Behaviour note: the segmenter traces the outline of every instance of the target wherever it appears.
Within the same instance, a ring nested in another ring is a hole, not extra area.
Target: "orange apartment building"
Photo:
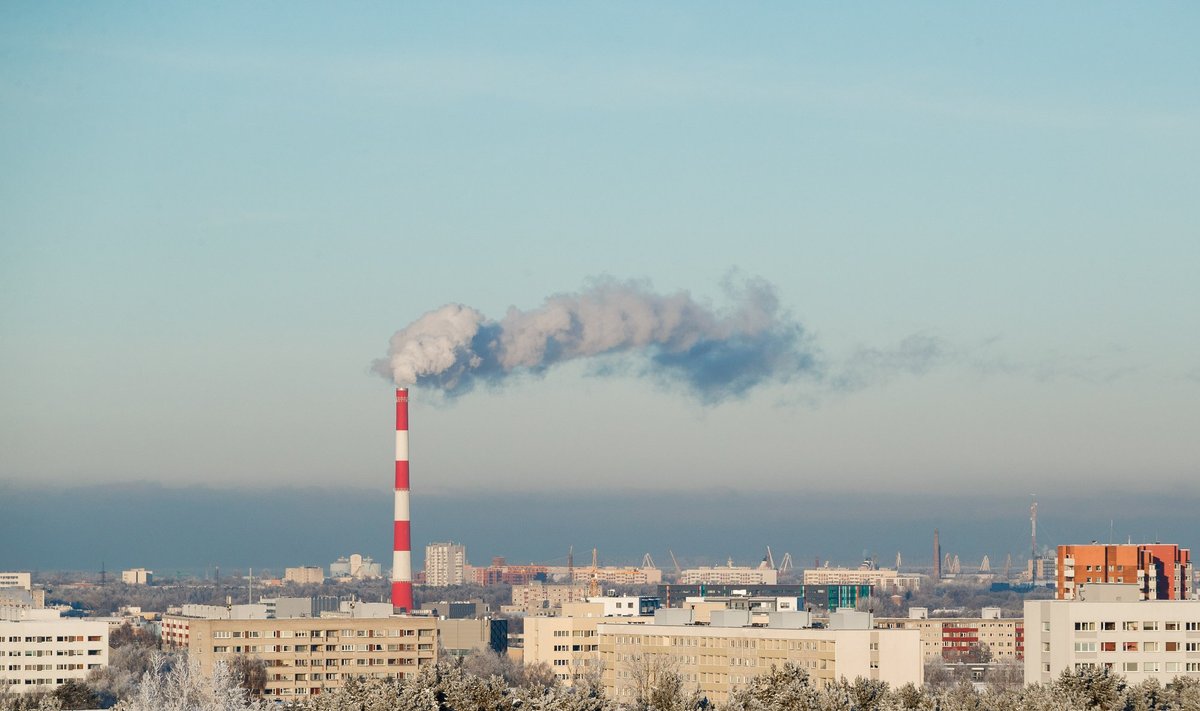
[[[1192,596],[1192,569],[1189,550],[1173,544],[1092,544],[1083,545],[1059,545],[1057,551],[1057,577],[1056,598],[1060,600],[1072,600],[1077,598],[1079,588],[1090,583],[1122,583],[1138,585],[1143,600],[1186,600]]]

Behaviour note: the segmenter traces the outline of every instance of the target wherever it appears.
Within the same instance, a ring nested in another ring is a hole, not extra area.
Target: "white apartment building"
[[[1103,667],[1123,675],[1131,685],[1153,678],[1164,684],[1182,675],[1200,679],[1200,600],[1138,600],[1137,585],[1106,585],[1105,588],[1131,588],[1127,601],[1112,601],[1121,596],[1119,590],[1098,591],[1093,600],[1046,600],[1025,602],[1025,683],[1049,682],[1063,671],[1089,667]]]
[[[27,591],[32,591],[31,578],[30,572],[0,572],[0,588],[22,588]]]
[[[21,608],[2,608],[0,612],[0,687],[15,693],[50,692],[69,680],[84,681],[92,670],[103,668],[108,664],[109,625],[108,621],[60,617],[58,611]]]
[[[142,568],[135,568],[122,571],[121,578],[123,583],[133,585],[148,585],[152,583],[153,579],[153,571]]]
[[[442,587],[463,584],[465,580],[465,568],[467,564],[466,549],[464,545],[451,542],[435,542],[426,546],[425,561],[425,584],[431,586],[438,586]]]
[[[824,567],[807,569],[803,573],[803,585],[873,585],[878,593],[889,593],[920,589],[921,575],[900,575],[896,569],[884,569],[868,567],[852,568],[836,568]]]
[[[324,569],[320,566],[300,566],[285,568],[285,572],[284,581],[299,584],[320,584],[324,582]]]
[[[767,566],[753,567],[733,566],[731,561],[727,566],[703,567],[682,570],[676,583],[686,585],[702,584],[711,585],[774,585],[778,583],[778,574],[776,570]]]
[[[920,635],[916,630],[849,629],[740,626],[658,624],[642,626],[614,625],[607,620],[597,628],[605,693],[620,703],[633,700],[640,669],[672,666],[683,678],[686,688],[694,688],[719,707],[726,703],[731,692],[774,666],[793,661],[807,671],[817,686],[842,678],[852,680],[858,677],[885,681],[894,687],[910,683],[923,684],[923,660],[920,653]],[[804,613],[778,613],[804,616]]]

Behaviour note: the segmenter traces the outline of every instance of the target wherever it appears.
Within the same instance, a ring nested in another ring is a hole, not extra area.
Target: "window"
[[[1148,661],[1143,663],[1143,672],[1160,672],[1160,663],[1156,661]]]
[[[1116,642],[1112,641],[1107,641],[1105,642],[1101,642],[1100,651],[1109,652],[1116,652]]]
[[[1165,642],[1165,651],[1170,652],[1176,652],[1180,650],[1180,642]]]
[[[1074,627],[1075,631],[1096,631],[1096,622],[1075,622]]]
[[[1158,652],[1158,643],[1153,641],[1147,641],[1143,643],[1142,650],[1148,652]]]
[[[1195,652],[1200,651],[1200,642],[1187,642],[1185,646],[1187,652]]]
[[[1134,672],[1138,671],[1138,662],[1125,662],[1122,667],[1124,672]]]
[[[1187,662],[1185,666],[1187,672],[1200,672],[1200,662]]]
[[[1143,631],[1158,631],[1158,625],[1157,621],[1144,621],[1142,627]]]
[[[1189,621],[1185,623],[1186,631],[1200,631],[1200,622]]]
[[[1138,642],[1134,641],[1128,641],[1123,643],[1123,651],[1128,652],[1134,652],[1138,651]]]
[[[1116,631],[1116,622],[1102,622],[1102,631]]]
[[[1074,651],[1083,653],[1094,652],[1096,651],[1096,643],[1089,641],[1087,642],[1075,642],[1074,647]]]
[[[1125,631],[1139,631],[1139,623],[1136,621],[1124,621],[1122,628]]]
[[[1180,631],[1180,623],[1177,621],[1169,621],[1164,623],[1164,627],[1165,631]]]

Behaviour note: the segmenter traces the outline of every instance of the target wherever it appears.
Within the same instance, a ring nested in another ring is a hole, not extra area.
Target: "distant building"
[[[549,584],[542,582],[531,582],[523,585],[514,585],[511,590],[512,604],[501,607],[502,613],[524,615],[546,615],[564,603],[581,602],[586,598],[587,586],[576,584]]]
[[[774,568],[768,567],[765,563],[757,567],[744,567],[734,566],[730,560],[726,566],[704,567],[688,569],[681,571],[677,579],[678,584],[733,585],[775,585],[778,581],[778,573]]]
[[[1137,585],[1143,600],[1185,600],[1191,598],[1193,593],[1190,551],[1173,544],[1092,544],[1084,545],[1059,545],[1057,551],[1057,573],[1056,600],[1076,600],[1079,587],[1093,583],[1120,583]]]
[[[810,611],[834,611],[844,608],[856,609],[859,601],[869,599],[874,593],[874,587],[869,584],[805,584],[803,588],[803,594],[801,598],[803,608]]]
[[[142,568],[135,568],[122,571],[121,578],[123,583],[131,585],[150,585],[153,581],[153,571]]]
[[[465,580],[464,570],[467,564],[466,549],[464,545],[451,542],[435,542],[426,546],[424,568],[426,586],[441,587],[464,584]]]
[[[324,569],[319,566],[301,566],[297,567],[289,567],[285,569],[284,581],[303,585],[306,584],[320,584],[324,582]]]
[[[682,607],[689,598],[717,596],[722,597],[741,596],[762,597],[804,597],[805,590],[803,585],[795,584],[767,585],[693,584],[659,584],[657,588],[657,596],[665,607]]]
[[[5,688],[11,693],[50,692],[68,681],[84,681],[90,673],[108,665],[109,622],[102,620],[61,617],[57,610],[0,607],[0,695]]]
[[[1200,678],[1200,602],[1178,600],[1137,600],[1142,593],[1137,584],[1093,584],[1084,588],[1085,599],[1033,601],[1024,602],[1024,613],[1027,639],[1024,675],[1026,683],[1049,683],[1064,671],[1088,668],[1105,668],[1123,676],[1130,685],[1154,678],[1164,685],[1177,676]]]
[[[420,609],[443,619],[477,619],[491,616],[491,607],[481,599],[465,601],[442,601],[422,604]]]
[[[358,554],[353,554],[348,557],[340,557],[329,566],[329,577],[334,578],[369,579],[374,579],[382,577],[381,564],[373,562],[372,558]]]
[[[986,654],[994,661],[1022,660],[1024,656],[1024,620],[1020,618],[1002,618],[1000,608],[984,608],[980,617],[929,618],[927,608],[913,607],[908,618],[876,618],[876,626],[882,629],[915,629],[920,631],[922,652],[925,660],[940,659],[955,661],[973,653],[979,653],[983,647],[988,648]]]
[[[806,569],[803,574],[803,584],[808,585],[872,585],[881,595],[920,589],[921,575],[901,575],[896,569],[882,569],[867,565],[856,568],[816,568]]]
[[[635,567],[605,566],[594,569],[587,567],[576,567],[571,571],[571,582],[589,584],[594,579],[601,585],[613,584],[624,586],[630,586],[658,584],[662,582],[662,574],[660,569],[648,567]]]
[[[463,573],[465,582],[483,586],[498,584],[521,585],[537,581],[544,582],[550,577],[550,567],[543,565],[530,564],[524,565],[509,565],[503,557],[494,557],[490,565],[486,567],[478,567],[465,564]]]
[[[529,617],[524,620],[523,647],[524,664],[544,663],[550,667],[558,681],[567,686],[601,671],[601,660],[597,629],[602,622],[615,622],[632,625],[653,623],[654,617],[605,617],[603,603],[563,603],[561,617]]]

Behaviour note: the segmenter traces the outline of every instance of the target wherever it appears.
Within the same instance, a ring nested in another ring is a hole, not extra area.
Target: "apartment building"
[[[741,626],[657,624],[641,626],[617,625],[606,620],[597,627],[604,688],[608,697],[622,703],[635,699],[638,680],[648,669],[671,668],[681,675],[687,688],[695,688],[718,707],[726,703],[731,692],[771,668],[791,661],[805,669],[819,686],[844,677],[851,680],[857,677],[881,680],[895,686],[923,683],[923,667],[918,630],[874,630],[868,626],[854,629]],[[806,613],[789,613],[807,619]]]
[[[123,583],[131,585],[150,585],[153,581],[153,571],[142,568],[122,570],[121,577]]]
[[[1122,585],[1095,584],[1083,590],[1083,599],[1025,602],[1024,613],[1028,640],[1024,668],[1026,683],[1049,682],[1065,670],[1101,667],[1123,675],[1131,685],[1152,678],[1164,684],[1181,675],[1200,679],[1200,602],[1184,600],[1138,600],[1141,591],[1136,583]]]
[[[465,584],[465,568],[467,564],[466,549],[464,545],[451,542],[435,542],[426,546],[424,566],[425,578],[425,585],[440,587]]]
[[[857,568],[835,568],[827,567],[806,569],[803,574],[803,585],[830,586],[855,585],[869,585],[879,592],[888,594],[920,589],[921,575],[901,575],[896,569],[883,569],[864,566]]]
[[[4,688],[13,693],[50,692],[70,680],[83,681],[91,671],[107,666],[109,657],[109,623],[105,620],[62,618],[57,610],[21,608],[0,608],[0,694]]]
[[[1186,600],[1193,596],[1193,572],[1189,550],[1173,544],[1103,544],[1093,543],[1086,545],[1059,545],[1057,551],[1057,571],[1056,600],[1076,600],[1079,587],[1091,583],[1136,584],[1139,588],[1143,600]]]
[[[1024,620],[1020,618],[1002,618],[1000,608],[984,608],[980,617],[929,618],[927,608],[913,607],[908,618],[878,618],[875,624],[882,629],[914,629],[920,632],[922,653],[925,660],[942,659],[954,661],[968,655],[978,653],[981,648],[986,647],[992,661],[1014,661],[1024,659]]]
[[[298,566],[285,568],[285,574],[284,578],[285,582],[290,582],[303,585],[308,584],[322,584],[325,578],[323,566]]]
[[[712,585],[775,585],[778,581],[778,574],[776,570],[764,565],[756,567],[733,566],[731,561],[727,566],[702,567],[687,569],[680,572],[676,583],[683,585],[693,585],[697,584]]]
[[[189,619],[188,653],[190,657],[198,661],[202,672],[210,675],[216,663],[231,661],[236,655],[244,654],[263,659],[267,664],[268,679],[263,697],[285,701],[322,693],[340,687],[352,678],[401,678],[416,674],[421,667],[435,662],[437,653],[437,621],[431,618],[394,616],[379,618],[332,617],[252,620]]]
[[[501,612],[525,615],[542,615],[549,614],[564,603],[579,602],[584,601],[588,589],[585,585],[551,584],[538,581],[513,586],[511,591],[512,603],[501,607]]]
[[[662,582],[662,574],[659,568],[640,567],[636,568],[632,567],[607,566],[594,569],[588,568],[574,568],[571,572],[571,581],[577,584],[581,583],[588,584],[593,578],[601,584],[615,584],[627,586],[634,585],[656,585]]]
[[[27,591],[32,591],[31,578],[30,572],[0,572],[0,588],[21,588]]]
[[[560,617],[529,617],[524,621],[523,658],[526,664],[544,663],[551,668],[558,680],[565,685],[570,685],[591,674],[599,674],[601,666],[600,651],[597,638],[597,628],[602,622],[626,624],[651,624],[654,618],[646,616],[604,617],[605,607],[600,603],[585,602],[581,603],[563,603]]]

